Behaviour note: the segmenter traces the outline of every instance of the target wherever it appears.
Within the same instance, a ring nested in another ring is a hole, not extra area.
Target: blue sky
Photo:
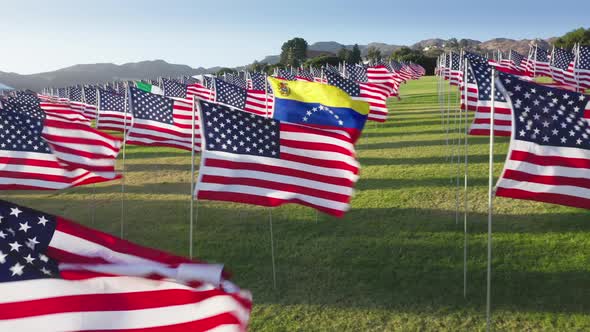
[[[426,38],[467,38],[485,40],[497,37],[506,37],[514,39],[557,36],[580,26],[590,27],[590,1],[563,0],[559,1],[501,0],[481,2],[460,0],[446,1],[419,0],[399,2],[391,0],[355,1],[354,5],[344,1],[301,0],[295,1],[238,1],[158,0],[44,1],[18,1],[0,0],[0,30],[2,34],[2,47],[0,51],[0,70],[25,74],[53,70],[79,63],[114,62],[118,64],[144,60],[163,59],[169,62],[187,64],[193,67],[230,66],[244,65],[268,55],[278,53],[283,42],[293,37],[304,37],[310,44],[317,41],[336,41],[347,44],[377,42],[396,44],[410,44]]]

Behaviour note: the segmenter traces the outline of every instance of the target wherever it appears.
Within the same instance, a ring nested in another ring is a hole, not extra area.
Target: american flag
[[[450,57],[450,67],[448,71],[449,75],[449,83],[456,86],[460,85],[462,82],[463,71],[461,67],[461,56],[457,53],[451,52]]]
[[[176,81],[164,78],[162,78],[162,81],[164,96],[170,97],[187,98],[187,85]]]
[[[473,59],[469,61],[472,72],[477,84],[478,95],[477,108],[474,119],[469,131],[469,135],[480,135],[487,136],[490,132],[490,120],[492,99],[491,98],[491,81],[492,67],[486,62],[477,61]],[[502,93],[496,89],[494,101],[495,110],[494,123],[494,136],[510,136],[511,132],[512,121],[511,110],[507,101]]]
[[[310,72],[313,74],[314,78],[314,82],[322,83],[326,83],[325,77],[324,79],[322,74],[323,70],[322,68],[310,67]]]
[[[95,86],[82,87],[82,99],[84,103],[84,115],[87,119],[92,120],[96,119],[97,113],[97,100],[96,102],[97,87]]]
[[[328,84],[335,86],[341,89],[351,96],[353,100],[360,100],[368,103],[370,112],[367,118],[369,120],[380,122],[386,121],[388,113],[388,109],[386,104],[387,96],[376,84],[370,83],[358,83],[346,78],[344,78],[337,74],[330,71],[325,73]]]
[[[99,103],[98,108],[97,128],[103,130],[110,130],[122,132],[129,129],[132,123],[133,115],[127,108],[127,104],[125,96],[120,94],[107,91],[99,88],[98,91],[98,99]]]
[[[510,68],[515,74],[519,74],[522,75],[526,69],[525,65],[527,64],[525,60],[525,57],[519,53],[513,50],[510,50]]]
[[[509,75],[500,74],[498,84],[512,104],[515,130],[510,144],[508,156],[502,175],[498,181],[496,195],[520,199],[526,199],[589,209],[590,206],[590,124],[588,120],[590,109],[590,97],[582,94],[521,81]]]
[[[135,244],[83,226],[63,218],[0,200],[0,294],[0,330],[5,331],[155,331],[246,331],[252,304],[250,292],[240,289],[225,277],[222,265],[194,261]]]
[[[461,109],[464,110],[466,109],[465,101],[467,101],[467,109],[473,111],[477,110],[478,94],[477,82],[474,77],[472,70],[470,66],[467,67],[467,99],[465,93],[465,88],[464,84],[466,83],[462,80],[462,83],[460,87],[461,95]],[[465,61],[468,61],[468,58],[466,56]]]
[[[183,83],[189,85],[194,84],[200,82],[197,79],[191,76],[184,76],[180,78],[182,84]]]
[[[398,90],[400,82],[403,81],[399,75],[399,74],[390,71],[387,66],[381,64],[369,67],[366,70],[368,84],[369,83],[377,84],[374,86],[381,91],[379,92],[386,94],[387,97],[394,96],[398,96]]]
[[[87,126],[56,119],[46,114],[40,107],[38,103],[14,99],[3,102],[4,110],[0,112],[0,161],[4,165],[0,171],[0,190],[11,190],[46,189],[53,190],[62,189],[85,184],[108,181],[118,177],[115,172],[115,160],[120,148],[120,140],[103,133]]]
[[[309,206],[332,215],[341,216],[348,210],[353,191],[353,187],[357,180],[360,166],[355,158],[354,146],[351,138],[344,130],[325,130],[281,121],[231,109],[215,104],[200,102],[204,143],[198,182],[195,195],[199,199],[227,201],[266,206],[277,206],[287,203],[294,203]]]
[[[235,85],[243,89],[247,89],[247,83],[245,77],[243,77],[238,74],[227,73],[225,74],[224,75],[224,81],[231,84]]]
[[[575,76],[573,71],[575,56],[572,52],[566,50],[561,48],[555,47],[552,55],[551,68],[552,76],[553,80],[561,84],[570,86],[574,87],[578,84],[576,84]]]
[[[368,81],[367,73],[367,69],[357,64],[346,64],[345,67],[345,77],[350,79],[356,82],[367,83]]]
[[[214,91],[207,88],[205,86],[198,82],[187,85],[187,98],[188,100],[192,100],[193,96],[197,96],[196,97],[201,99],[213,101],[215,99],[215,95]]]
[[[244,89],[238,86],[223,81],[215,78],[216,96],[216,102],[225,105],[238,108],[244,111],[264,116],[272,116],[273,102],[273,98],[266,93],[265,90],[252,90]]]
[[[303,81],[314,82],[314,77],[312,73],[304,69],[300,68],[297,69],[296,77],[295,75],[296,80]]]
[[[551,72],[549,56],[549,52],[546,50],[535,45],[531,52],[531,56],[528,62],[527,70],[530,76],[546,76],[551,77]]]
[[[256,90],[269,90],[268,83],[267,85],[266,78],[266,74],[259,72],[252,72],[250,73],[249,74],[249,81],[251,82],[249,86],[249,89]]]
[[[192,141],[192,135],[193,103],[182,99],[175,99],[153,94],[134,88],[130,88],[131,108],[133,116],[133,123],[127,134],[127,143],[131,144],[153,146],[164,146],[178,148],[191,151]],[[201,138],[198,119],[195,113],[195,128],[194,132],[195,140],[195,151],[200,151],[200,140]]]
[[[79,111],[72,109],[69,103],[65,103],[54,101],[43,101],[39,100],[39,104],[41,108],[46,114],[50,116],[54,119],[64,121],[81,124],[86,126],[90,126],[91,124],[87,117],[79,112]]]
[[[290,70],[279,68],[277,71],[276,75],[274,75],[275,77],[280,78],[285,80],[289,80],[293,81],[297,79],[296,78],[295,76]]]
[[[590,46],[578,46],[577,58],[576,65],[574,69],[575,75],[578,83],[580,87],[586,88],[590,88]]]

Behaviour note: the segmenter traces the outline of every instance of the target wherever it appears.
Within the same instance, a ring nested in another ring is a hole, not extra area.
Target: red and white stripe
[[[583,208],[590,208],[590,150],[567,147],[543,146],[530,142],[512,139],[509,157],[497,185],[496,196],[533,200]]]
[[[83,113],[86,118],[90,120],[95,120],[97,117],[97,107],[94,105],[89,104],[85,103],[84,105],[84,109]]]
[[[225,278],[222,266],[193,261],[132,243],[82,226],[58,217],[56,228],[47,250],[47,256],[58,261],[61,279],[37,279],[0,284],[0,331],[149,331],[162,332],[175,331],[246,331],[252,306],[251,293],[242,290]]]
[[[379,122],[385,122],[387,118],[388,114],[388,108],[386,103],[388,96],[383,90],[379,84],[373,83],[358,83],[360,88],[360,94],[357,98],[356,96],[350,97],[354,100],[359,100],[367,102],[369,105],[369,113],[367,119],[368,120]]]
[[[108,130],[122,132],[126,129],[127,131],[131,127],[133,118],[132,114],[129,112],[124,112],[114,111],[99,109],[96,123],[97,129],[104,130]]]
[[[471,111],[473,111],[477,110],[478,96],[478,88],[476,83],[469,83],[468,81],[467,86],[467,97],[466,99],[465,92],[465,88],[463,84],[460,86],[461,94],[461,109],[464,110],[466,109],[465,100],[467,99],[467,109]]]
[[[268,95],[265,91],[261,90],[246,90],[246,102],[244,110],[251,113],[262,116],[272,116],[274,107],[274,99],[272,95]]]
[[[192,99],[192,96],[195,96],[203,100],[212,101],[216,100],[215,99],[215,91],[211,90],[207,88],[201,84],[197,83],[193,83],[195,84],[191,84],[187,85],[187,98]]]
[[[512,112],[508,102],[504,102],[494,101],[494,136],[510,136],[512,131]],[[474,119],[469,130],[469,135],[482,136],[489,136],[490,132],[491,106],[491,101],[478,101]]]
[[[277,206],[288,203],[295,203],[312,207],[332,215],[341,216],[349,209],[354,185],[358,179],[359,165],[355,158],[354,144],[348,133],[341,131],[324,130],[301,125],[282,122],[280,126],[280,159],[274,158],[207,150],[203,151],[198,183],[195,196],[200,199],[228,201],[267,206]]]
[[[369,83],[377,84],[374,87],[379,89],[384,94],[389,97],[392,96],[397,96],[398,94],[399,85],[404,81],[403,77],[395,73],[390,72],[384,65],[377,65],[379,66],[367,67],[367,79]]]
[[[42,137],[50,146],[53,154],[57,157],[60,162],[67,165],[70,169],[77,168],[87,170],[105,178],[114,178],[117,176],[115,172],[115,164],[117,156],[121,146],[121,142],[119,139],[82,124],[70,123],[47,116],[44,122]]]
[[[69,104],[45,101],[41,100],[40,105],[41,109],[48,115],[52,116],[55,120],[60,120],[72,123],[82,124],[87,126],[91,125],[90,121],[83,114],[76,110],[73,110]]]
[[[128,131],[126,143],[138,145],[174,147],[190,151],[192,143],[192,110],[193,106],[192,101],[180,98],[170,98],[174,100],[173,107],[173,124],[168,124],[157,121],[137,118],[133,118],[132,124]],[[201,141],[201,133],[199,127],[199,123],[198,115],[195,113],[195,151],[200,151]]]

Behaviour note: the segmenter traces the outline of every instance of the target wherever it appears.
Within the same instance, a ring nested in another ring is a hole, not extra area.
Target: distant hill
[[[117,80],[135,80],[170,76],[175,77],[183,75],[196,75],[216,72],[222,67],[202,68],[204,67],[194,68],[186,65],[172,64],[162,60],[154,60],[118,65],[110,63],[86,64],[80,64],[54,71],[29,75],[21,75],[14,73],[0,72],[0,91],[5,85],[17,89],[28,89],[39,91],[46,87],[59,87],[77,84],[89,84],[100,83]],[[505,52],[513,49],[524,55],[528,53],[529,45],[534,42],[545,48],[550,48],[554,38],[532,40],[528,39],[518,40],[503,38],[496,38],[484,42],[468,39],[463,40],[463,44],[469,49],[484,52],[492,52],[500,49]],[[313,57],[324,55],[336,55],[341,48],[352,49],[353,45],[342,44],[335,41],[320,41],[308,46],[308,56]],[[448,47],[449,40],[435,38],[420,41],[408,47],[421,50],[442,49]],[[359,44],[362,56],[366,57],[369,47],[375,47],[380,50],[383,55],[387,56],[403,46],[399,45],[373,42],[365,45]],[[268,55],[259,62],[274,64],[279,63],[279,55]],[[236,67],[241,70],[246,67]]]
[[[192,68],[186,65],[171,64],[161,60],[155,60],[153,61],[145,61],[120,65],[109,63],[87,64],[76,65],[54,71],[29,75],[21,75],[14,73],[10,73],[0,72],[0,82],[18,89],[30,89],[35,91],[39,91],[46,87],[58,87],[76,84],[90,84],[99,83],[116,80],[135,80],[169,76],[174,77],[185,75],[196,75],[218,71],[219,67],[209,68]]]
[[[508,52],[512,49],[524,55],[528,55],[529,47],[533,42],[544,48],[551,48],[551,42],[555,40],[555,38],[541,39],[527,39],[517,40],[505,38],[496,38],[483,42],[470,39],[464,39],[464,44],[467,49],[478,50],[485,52],[493,52],[499,49],[504,52]],[[448,46],[449,40],[439,39],[427,39],[414,44],[410,47],[412,48],[421,50],[444,49]]]

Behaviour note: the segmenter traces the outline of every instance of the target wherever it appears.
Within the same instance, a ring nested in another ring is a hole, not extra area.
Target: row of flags
[[[137,82],[121,82],[100,86],[77,86],[36,93],[19,91],[0,99],[0,190],[59,189],[116,179],[115,162],[123,141],[104,131],[122,131],[125,144],[171,147],[202,152],[198,182],[193,195],[198,199],[236,202],[275,207],[289,202],[305,205],[335,216],[342,216],[348,210],[360,172],[360,165],[356,158],[355,145],[368,119],[384,121],[387,114],[386,99],[397,94],[399,84],[424,74],[420,67],[394,69],[389,63],[368,67],[349,64],[310,72],[299,69],[293,77],[278,71],[274,78],[258,73],[173,79],[167,78]],[[242,331],[247,328],[252,305],[251,294],[230,282],[222,266],[189,260],[134,244],[58,217],[5,201],[0,201],[0,306],[0,330],[36,330],[42,327],[60,330],[113,330],[130,331],[213,330]]]
[[[342,216],[348,209],[353,186],[357,179],[359,171],[354,148],[367,120],[384,121],[387,116],[386,98],[397,95],[399,84],[425,74],[422,67],[391,62],[371,65],[343,64],[339,67],[327,66],[317,71],[306,71],[299,67],[291,77],[290,72],[278,70],[273,78],[260,73],[227,74],[222,77],[203,76],[198,79],[186,77],[111,84],[100,86],[81,86],[53,89],[54,95],[18,91],[0,101],[0,113],[11,126],[10,136],[21,136],[18,142],[26,140],[27,144],[13,144],[5,149],[15,170],[3,172],[0,189],[60,189],[118,178],[114,166],[122,141],[103,131],[122,131],[125,144],[171,147],[199,152],[213,149],[206,135],[214,136],[219,142],[226,141],[220,148],[243,158],[256,152],[261,157],[290,158],[288,166],[279,163],[288,173],[301,172],[301,176],[309,176],[308,182],[288,187],[284,179],[258,187],[259,193],[245,200],[257,205],[274,206],[289,202],[307,205],[336,216]],[[221,123],[214,133],[207,130],[206,126],[217,124],[218,118],[204,123],[202,108],[213,107],[217,111],[243,112],[266,124],[261,128],[244,120],[229,124]],[[41,155],[54,162],[52,168],[34,166]],[[347,178],[343,183],[333,178],[332,171],[340,167]],[[283,199],[268,201],[270,197],[285,186]],[[268,125],[268,120],[280,124],[278,132]],[[331,194],[320,192],[328,182]],[[34,119],[36,132],[26,127]],[[270,165],[271,161],[259,161],[255,166]],[[195,99],[209,104],[194,103]],[[25,158],[13,157],[25,153]],[[227,185],[235,190],[237,184]],[[31,134],[23,135],[26,129]]]
[[[590,209],[590,95],[579,92],[580,80],[576,80],[577,89],[571,89],[565,80],[558,83],[542,84],[534,82],[528,72],[519,68],[513,69],[507,61],[502,65],[476,54],[465,52],[448,54],[444,57],[450,60],[450,67],[442,68],[438,71],[454,85],[458,82],[462,97],[462,108],[475,111],[474,119],[469,129],[469,135],[490,135],[492,105],[494,109],[494,135],[511,137],[508,155],[502,174],[496,186],[496,196],[533,200]],[[578,60],[581,65],[570,64],[570,69],[575,66],[582,67],[587,63],[581,60],[587,47],[579,46],[580,56]],[[557,48],[553,51],[551,67],[561,53]],[[460,74],[455,74],[457,62],[461,64]]]
[[[576,91],[582,91],[590,87],[590,46],[577,45],[571,50],[555,47],[550,52],[536,45],[531,45],[527,57],[511,49],[505,57],[500,50],[493,59],[487,59],[488,63],[500,71],[514,75],[533,78],[543,76],[552,78],[558,86]],[[442,55],[438,60],[437,72],[445,76],[452,85],[459,85],[462,79],[464,57],[461,52],[449,52]]]

